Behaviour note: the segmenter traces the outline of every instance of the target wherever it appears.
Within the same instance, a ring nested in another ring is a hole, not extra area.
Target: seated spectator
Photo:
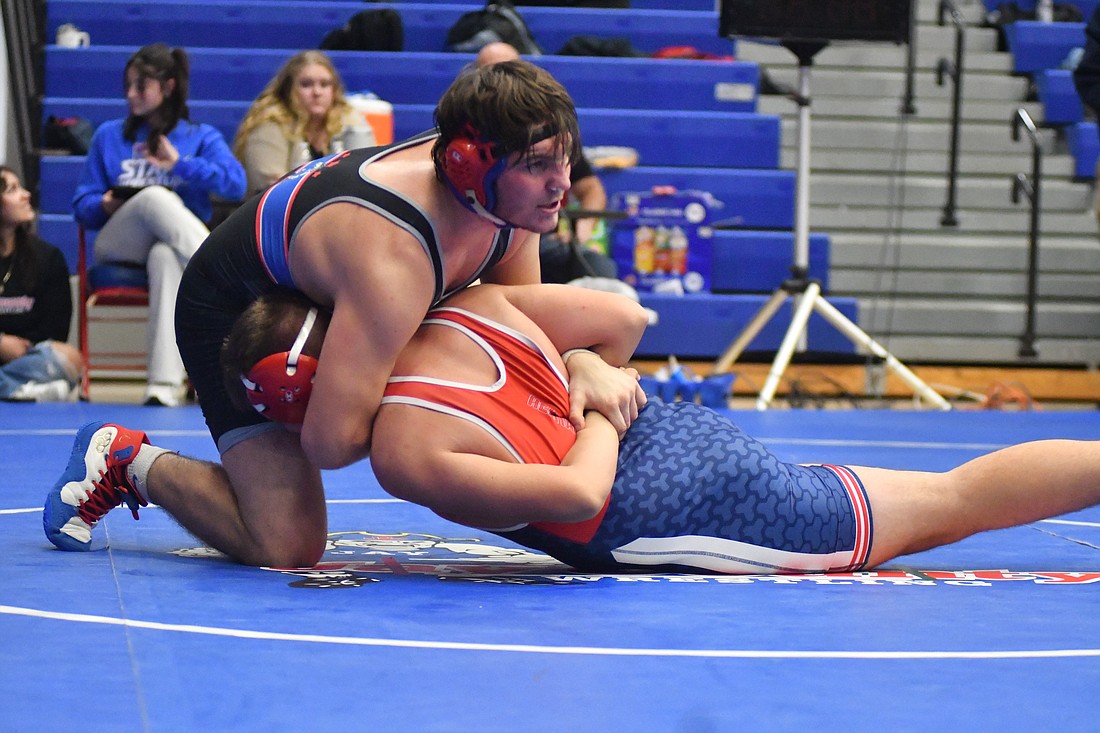
[[[557,232],[543,235],[540,241],[540,258],[542,281],[549,283],[565,283],[578,278],[587,277],[617,278],[617,269],[613,260],[605,254],[586,245],[592,238],[598,219],[594,217],[577,219],[570,222],[565,217]],[[583,156],[571,167],[569,200],[579,209],[590,211],[604,211],[609,201],[605,188],[587,160]],[[519,52],[512,46],[503,42],[492,42],[483,46],[476,55],[475,64],[479,67],[520,58]],[[573,246],[574,235],[577,247]]]
[[[241,123],[234,140],[234,152],[245,168],[249,194],[260,191],[291,170],[308,161],[348,148],[367,147],[376,144],[373,132],[346,100],[343,82],[328,56],[318,50],[307,50],[292,56],[253,102]]]
[[[82,374],[82,359],[79,351],[67,343],[72,313],[72,300],[68,267],[60,250],[42,240],[29,230],[36,217],[28,193],[15,171],[6,166],[0,166],[0,313],[0,399],[28,401],[55,401],[71,399]]]
[[[190,122],[188,109],[189,61],[186,51],[159,43],[140,48],[128,61],[123,72],[123,86],[129,110],[128,117],[105,122],[96,129],[73,200],[75,219],[87,229],[98,230],[94,250],[94,260],[144,264],[148,275],[150,299],[147,339],[148,354],[145,404],[175,406],[183,400],[186,374],[175,343],[174,306],[180,278],[187,262],[209,234],[207,225],[213,214],[211,195],[233,201],[245,195],[245,174],[220,132],[211,125]]]

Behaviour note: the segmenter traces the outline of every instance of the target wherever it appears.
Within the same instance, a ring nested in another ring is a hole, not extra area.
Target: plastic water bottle
[[[1038,21],[1048,23],[1053,22],[1053,0],[1039,0],[1036,4],[1036,18]]]

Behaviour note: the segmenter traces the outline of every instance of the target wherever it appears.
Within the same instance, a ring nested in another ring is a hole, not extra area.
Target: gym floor
[[[211,554],[156,507],[145,508],[136,523],[124,509],[112,512],[95,531],[99,548],[87,554],[55,551],[41,532],[41,503],[68,458],[75,429],[88,420],[109,420],[148,431],[153,442],[203,459],[217,458],[197,407],[171,409],[95,403],[0,405],[0,554],[8,558],[0,599],[0,731],[333,731],[337,730],[432,731],[757,731],[1098,730],[1095,698],[1100,685],[1100,508],[972,538],[953,546],[898,559],[877,571],[835,576],[591,576],[578,573],[491,535],[450,524],[421,508],[386,497],[364,464],[327,474],[331,543],[321,565],[309,571],[245,568]],[[941,470],[1008,443],[1050,437],[1100,439],[1100,411],[819,411],[733,411],[733,418],[787,459]]]

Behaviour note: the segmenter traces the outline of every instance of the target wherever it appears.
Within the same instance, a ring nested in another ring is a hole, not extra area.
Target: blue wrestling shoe
[[[84,425],[78,432],[66,470],[50,491],[44,508],[43,523],[46,536],[57,548],[69,551],[88,551],[91,547],[91,530],[107,512],[125,502],[137,520],[139,507],[149,503],[140,496],[128,478],[126,469],[142,445],[149,442],[144,432],[131,431],[114,424],[94,422]]]

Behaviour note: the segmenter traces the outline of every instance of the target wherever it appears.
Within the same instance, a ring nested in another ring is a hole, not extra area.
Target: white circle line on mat
[[[343,645],[438,650],[566,655],[735,659],[846,659],[895,660],[1083,658],[1100,656],[1100,649],[1059,649],[980,651],[931,650],[927,651],[758,650],[630,648],[479,643],[394,639],[287,633],[122,619],[94,615],[56,612],[4,605],[0,605],[0,614],[14,615],[52,620],[119,626],[128,628],[248,639]]]

